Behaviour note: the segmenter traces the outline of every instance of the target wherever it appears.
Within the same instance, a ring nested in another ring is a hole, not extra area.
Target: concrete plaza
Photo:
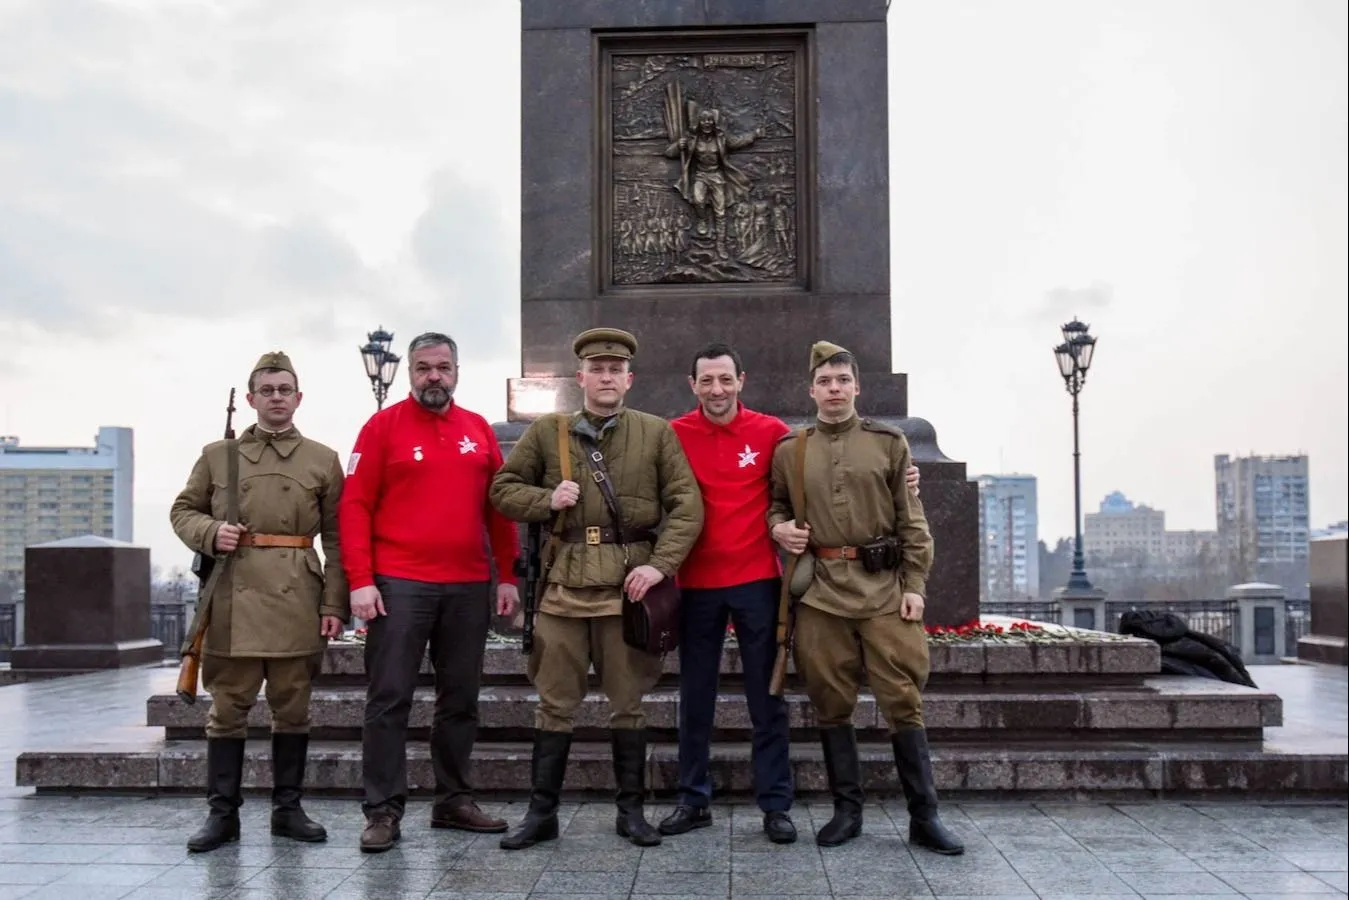
[[[165,671],[141,669],[0,687],[0,900],[16,898],[317,898],[666,898],[871,898],[1266,897],[1346,896],[1349,805],[1342,801],[1320,803],[1241,800],[1093,802],[947,802],[944,817],[968,844],[965,856],[948,859],[908,848],[903,804],[888,801],[868,806],[864,836],[841,848],[820,849],[810,836],[829,816],[828,804],[813,796],[794,811],[802,839],[792,846],[771,846],[760,832],[760,815],[750,804],[717,805],[714,826],[643,850],[613,835],[613,806],[604,802],[566,803],[562,840],[514,854],[498,850],[496,837],[430,830],[427,801],[411,802],[400,846],[385,854],[363,856],[356,847],[362,820],[356,799],[313,798],[306,807],[330,832],[325,845],[300,845],[268,835],[266,797],[248,796],[243,812],[242,842],[199,857],[187,853],[183,844],[204,813],[200,797],[52,796],[14,787],[15,757],[25,749],[98,744],[133,747],[156,739],[144,724],[146,701]],[[1256,667],[1256,682],[1281,694],[1285,725],[1268,731],[1269,741],[1348,740],[1345,670],[1334,666]],[[483,806],[514,821],[523,814],[524,803],[486,800]],[[672,807],[664,800],[648,810],[657,819]]]

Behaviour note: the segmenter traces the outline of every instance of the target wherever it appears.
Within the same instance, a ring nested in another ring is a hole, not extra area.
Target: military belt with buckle
[[[854,546],[844,546],[842,547],[821,547],[813,548],[813,553],[817,558],[835,560],[833,559],[854,560],[859,559],[859,548]]]
[[[620,534],[618,530],[610,526],[574,526],[563,529],[560,540],[569,543],[582,543],[593,546],[602,544],[633,543],[654,543],[656,539],[654,532],[644,529],[625,530]]]

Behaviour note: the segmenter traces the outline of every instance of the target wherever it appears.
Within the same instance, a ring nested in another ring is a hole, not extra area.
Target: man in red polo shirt
[[[339,532],[343,564],[351,592],[352,613],[368,622],[364,659],[369,680],[363,730],[363,808],[367,821],[359,843],[365,852],[387,851],[398,839],[407,796],[406,730],[421,661],[429,646],[437,689],[430,745],[436,787],[431,826],[481,832],[506,831],[506,821],[485,816],[474,801],[468,779],[470,756],[476,738],[478,693],[491,608],[488,593],[492,573],[483,535],[489,536],[498,579],[496,608],[499,615],[512,616],[519,601],[513,567],[519,549],[516,527],[492,508],[486,496],[492,478],[504,459],[487,419],[452,402],[458,374],[456,343],[445,334],[429,333],[413,338],[408,353],[411,396],[376,413],[362,429],[348,462],[345,488],[339,502]]]
[[[794,798],[788,750],[788,716],[784,700],[768,693],[776,651],[776,628],[782,563],[766,523],[770,502],[770,471],[774,448],[790,430],[781,419],[745,408],[738,400],[745,378],[739,353],[725,343],[714,343],[696,353],[688,380],[700,406],[672,423],[702,491],[705,511],[704,529],[677,575],[682,589],[680,655],[679,789],[677,808],[660,823],[659,831],[671,836],[711,824],[709,758],[721,658],[728,620],[733,624],[743,666],[745,693],[753,730],[752,763],[756,795],[767,837],[777,843],[791,843],[797,838],[789,813]],[[917,488],[918,471],[911,467],[907,480]]]

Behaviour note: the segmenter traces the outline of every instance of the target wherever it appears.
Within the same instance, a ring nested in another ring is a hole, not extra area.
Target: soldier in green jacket
[[[642,696],[654,686],[662,669],[661,659],[624,643],[621,616],[624,593],[634,602],[662,580],[673,577],[702,530],[703,510],[700,490],[674,431],[665,419],[625,408],[622,401],[633,380],[629,365],[638,348],[634,335],[616,329],[596,328],[576,337],[572,348],[581,362],[578,380],[584,395],[584,409],[576,414],[547,416],[530,424],[495,477],[489,496],[496,508],[512,520],[535,523],[562,517],[559,550],[549,569],[538,610],[528,674],[540,697],[535,717],[532,797],[523,823],[500,841],[504,849],[520,849],[558,836],[557,806],[570,748],[573,718],[587,691],[587,672],[592,661],[609,702],[613,763],[617,787],[617,833],[642,847],[661,843],[661,835],[644,817],[646,749]],[[613,522],[581,436],[594,440],[602,454],[625,521]],[[559,429],[565,429],[572,477],[563,480],[559,449]]]
[[[294,368],[285,353],[264,353],[250,374],[247,401],[257,413],[257,423],[246,428],[238,438],[237,524],[226,523],[229,491],[227,440],[206,445],[169,513],[175,534],[191,549],[214,558],[219,575],[209,596],[198,597],[198,610],[209,610],[201,666],[203,688],[212,696],[207,725],[208,819],[187,843],[191,852],[207,851],[239,838],[239,805],[248,715],[264,682],[272,720],[273,798],[271,833],[310,842],[326,840],[326,829],[309,819],[300,805],[307,754],[312,680],[319,672],[328,638],[338,637],[349,614],[349,596],[339,557],[336,511],[344,476],[336,451],[299,433],[292,418],[302,398]],[[321,563],[313,542],[320,534],[325,558]]]
[[[943,854],[961,854],[964,846],[941,824],[922,714],[921,692],[929,677],[929,656],[923,617],[927,578],[933,562],[933,542],[920,501],[904,480],[912,458],[905,435],[895,427],[857,416],[858,370],[853,354],[834,344],[819,341],[810,350],[811,395],[817,406],[817,422],[807,430],[803,479],[798,476],[794,435],[786,436],[774,450],[769,521],[774,539],[791,555],[807,554],[798,567],[814,574],[798,601],[794,660],[816,713],[835,810],[833,818],[817,832],[817,844],[839,845],[861,833],[863,800],[857,742],[852,722],[863,670],[892,733],[892,749],[910,813],[910,841]],[[804,511],[793,507],[793,491],[804,503]]]

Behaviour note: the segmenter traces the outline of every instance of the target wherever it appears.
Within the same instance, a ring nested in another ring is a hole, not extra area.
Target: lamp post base
[[[1074,587],[1070,578],[1069,586],[1055,589],[1053,593],[1054,599],[1059,607],[1061,624],[1072,627],[1103,631],[1108,630],[1109,624],[1106,620],[1106,591],[1088,586],[1084,588]]]

